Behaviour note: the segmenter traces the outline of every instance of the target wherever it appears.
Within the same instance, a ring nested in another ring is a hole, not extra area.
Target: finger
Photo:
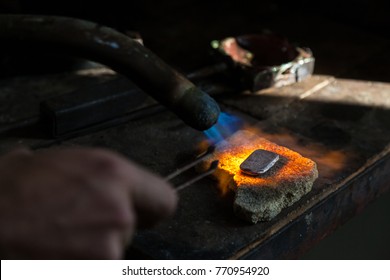
[[[91,167],[93,171],[97,173],[100,178],[121,178],[123,183],[128,189],[130,198],[135,209],[138,223],[141,227],[153,225],[160,220],[167,217],[173,213],[176,207],[177,201],[176,193],[170,185],[161,178],[138,166],[122,156],[114,152],[102,149],[83,149],[83,154],[81,161],[90,161],[86,165]],[[92,163],[90,159],[94,159]]]
[[[72,166],[66,166],[66,168],[71,168],[75,172],[85,172],[89,173],[96,179],[103,181],[113,181],[127,189],[128,196],[135,209],[138,223],[139,226],[149,226],[166,217],[173,213],[177,203],[177,199],[176,194],[170,185],[167,184],[164,180],[136,165],[117,153],[105,149],[83,148],[70,148],[68,149],[58,150],[57,153],[62,155],[59,157],[65,162],[73,162]],[[54,162],[51,164],[63,164],[60,162]],[[51,161],[54,158],[50,157]]]
[[[133,174],[133,179],[137,179],[137,183],[133,189],[132,187],[133,195],[133,202],[137,211],[138,219],[138,225],[142,227],[151,226],[160,220],[169,216],[173,213],[177,205],[177,197],[176,193],[170,185],[161,178],[137,166],[131,166]]]

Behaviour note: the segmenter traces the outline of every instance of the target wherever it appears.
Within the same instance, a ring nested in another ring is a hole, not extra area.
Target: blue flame
[[[237,131],[243,126],[243,121],[241,120],[237,117],[227,113],[221,112],[219,117],[217,123],[209,129],[204,131],[204,133],[212,144],[215,144],[225,139],[230,136]]]

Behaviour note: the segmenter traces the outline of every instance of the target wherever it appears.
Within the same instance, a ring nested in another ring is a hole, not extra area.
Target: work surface
[[[242,221],[234,216],[232,208],[232,196],[222,196],[214,180],[206,178],[180,191],[178,209],[174,216],[153,229],[139,231],[127,253],[127,258],[186,259],[290,258],[296,258],[353,216],[363,210],[366,204],[390,189],[390,84],[337,79],[327,76],[314,76],[307,81],[283,88],[263,91],[255,95],[241,95],[217,98],[223,110],[236,116],[259,131],[262,137],[296,151],[317,162],[319,177],[313,186],[313,190],[292,206],[284,210],[273,220],[252,225]],[[106,147],[116,150],[162,176],[167,175],[195,157],[200,142],[205,140],[203,133],[189,128],[170,112],[164,110],[128,119],[113,126],[62,139],[51,139],[36,125],[39,101],[50,95],[57,94],[112,77],[110,72],[88,71],[82,74],[71,74],[30,78],[19,78],[4,80],[0,82],[0,151],[4,152],[17,144],[22,144],[37,148],[59,145],[82,145]],[[191,177],[196,172],[188,172],[183,179]]]

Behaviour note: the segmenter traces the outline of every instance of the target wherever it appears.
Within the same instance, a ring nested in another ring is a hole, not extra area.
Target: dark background
[[[179,70],[188,72],[210,64],[210,41],[240,34],[260,32],[266,29],[285,35],[295,44],[311,48],[316,58],[315,74],[331,75],[340,78],[346,78],[390,82],[389,70],[390,58],[390,31],[389,1],[382,0],[344,1],[310,1],[306,0],[285,2],[286,1],[197,1],[193,0],[155,1],[58,1],[9,1],[0,1],[0,13],[23,13],[46,14],[72,16],[96,21],[116,28],[122,31],[137,31],[142,35],[145,45]],[[390,222],[387,216],[390,212],[390,195],[388,194],[371,205],[359,216],[353,219],[321,243],[304,257],[318,259],[369,259],[390,258]],[[1,71],[3,76],[58,72],[73,66],[73,61],[66,58],[59,58],[54,62],[43,54],[39,55],[1,53],[0,64],[5,71]]]
[[[138,1],[98,1],[84,0],[54,1],[0,0],[0,11],[73,16],[100,22],[123,31],[130,30],[140,32],[147,47],[151,49],[168,62],[183,71],[190,71],[210,63],[210,40],[241,34],[259,32],[266,29],[285,35],[294,43],[312,49],[316,58],[316,73],[341,77],[383,81],[388,81],[390,30],[389,4],[386,0],[340,1],[310,1],[306,0],[296,1],[254,1],[250,0],[234,1],[214,1],[192,0],[154,1],[150,0]],[[54,71],[62,69],[60,63],[42,64],[42,57],[33,59],[29,56],[19,59],[24,66],[19,68],[38,70],[37,65],[46,70]],[[9,75],[16,59],[10,63]]]

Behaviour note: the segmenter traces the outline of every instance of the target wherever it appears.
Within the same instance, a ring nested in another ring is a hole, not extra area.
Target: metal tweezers
[[[178,169],[167,176],[165,178],[166,181],[170,181],[177,177],[206,159],[211,156],[215,149],[215,147],[214,146],[210,146],[205,153],[202,154],[195,159],[195,160],[188,164],[179,168]],[[210,165],[209,169],[198,175],[177,186],[174,187],[177,192],[191,185],[209,175],[213,173],[217,169],[219,160],[214,160]]]

